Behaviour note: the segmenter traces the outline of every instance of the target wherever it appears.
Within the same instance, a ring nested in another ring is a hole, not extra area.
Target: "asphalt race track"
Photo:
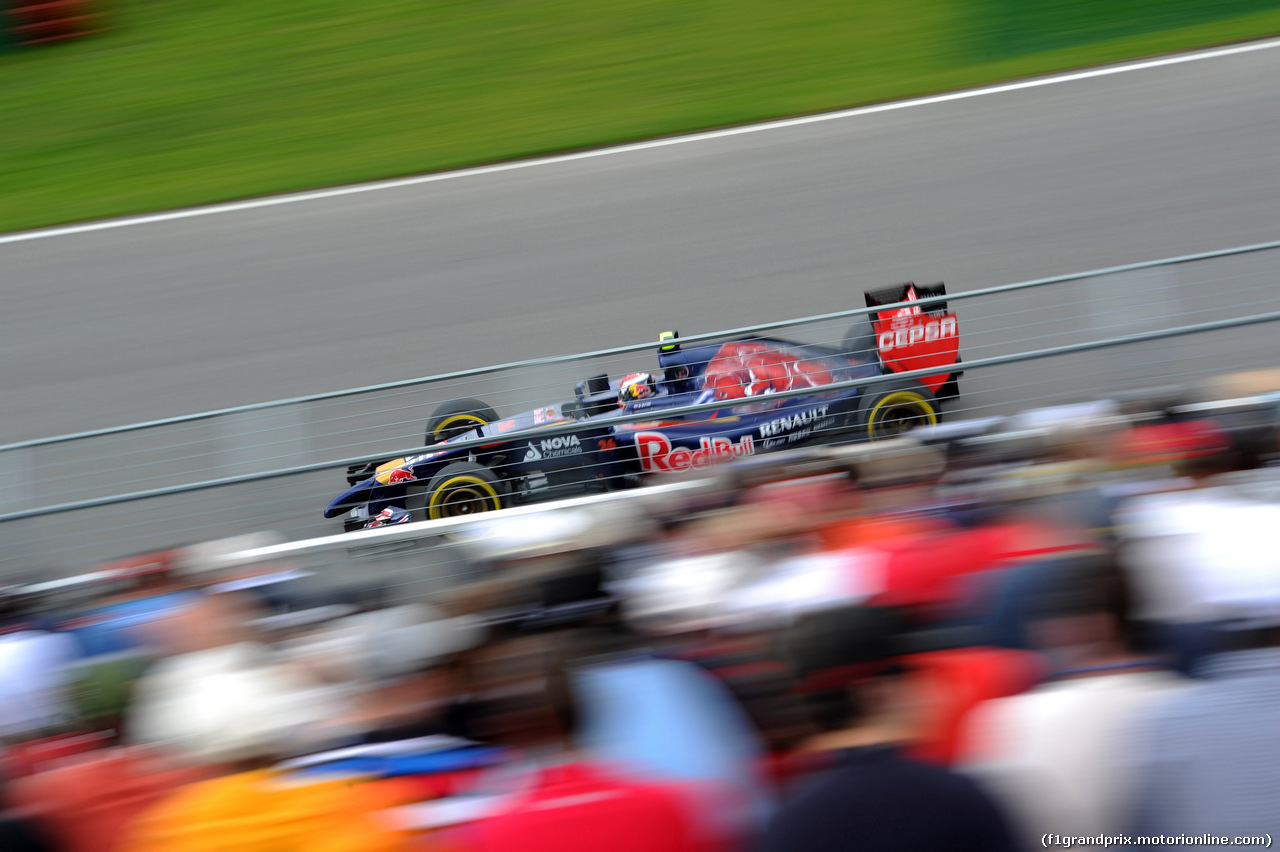
[[[512,360],[647,340],[672,327],[691,333],[861,306],[861,291],[905,280],[946,281],[951,292],[1081,270],[1280,239],[1280,48],[885,112],[379,191],[114,229],[0,244],[0,268],[6,300],[0,319],[0,443]],[[1033,383],[1084,397],[1115,376],[1113,359],[1037,363]],[[1225,368],[1280,361],[1272,327],[1215,338],[1199,356]],[[971,404],[989,410],[1016,406],[1025,390],[1013,391],[1005,368],[971,372],[962,388]],[[1048,316],[1080,296],[1044,290],[1026,296]],[[962,321],[995,342],[1016,332],[962,311]],[[1222,275],[1200,294],[1231,301],[1234,278]],[[1173,283],[1175,307],[1186,283]]]

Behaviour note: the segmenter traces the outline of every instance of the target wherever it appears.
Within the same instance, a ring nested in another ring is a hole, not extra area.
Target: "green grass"
[[[976,55],[986,58],[999,58],[1029,54],[1146,33],[1191,26],[1278,8],[1278,0],[961,0],[971,3],[973,12],[983,23],[971,45]]]
[[[989,59],[992,39],[1036,43],[1065,19],[1041,16],[1010,37],[992,7],[1011,0],[542,0],[115,0],[108,34],[65,45],[0,54],[0,231],[433,170],[846,106],[1280,32],[1280,9],[1132,35],[1128,24],[1051,51]],[[1097,7],[1155,0],[1072,0]]]

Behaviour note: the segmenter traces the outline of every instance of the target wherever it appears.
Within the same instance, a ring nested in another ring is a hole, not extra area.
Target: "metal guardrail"
[[[0,523],[43,515],[164,497],[347,467],[386,459],[388,452],[320,462],[257,473],[91,499],[0,514]],[[965,371],[1119,347],[1134,344],[1280,321],[1280,310],[1252,316],[1134,334],[963,362]],[[820,389],[805,388],[773,392],[767,398],[772,401],[811,396],[853,388],[862,388],[937,375],[939,368],[920,369],[822,385]],[[665,419],[759,405],[762,398],[747,397],[664,409],[657,412]],[[501,436],[502,443],[538,438],[544,439],[583,431],[583,423],[576,421],[567,421],[562,424],[542,426],[533,429],[512,431]],[[493,436],[451,441],[449,450],[475,449],[492,444],[497,440]],[[654,410],[611,418],[608,425],[625,425],[654,421]],[[404,457],[440,450],[439,445],[419,445],[389,453],[395,458]]]
[[[90,499],[142,493],[199,482],[238,481],[237,477],[267,471],[298,469],[318,459],[387,458],[416,445],[434,406],[447,398],[481,397],[501,411],[528,410],[565,396],[574,380],[601,372],[619,374],[648,370],[655,343],[640,343],[580,354],[534,359],[346,390],[28,441],[0,446],[0,514],[77,506]],[[1280,308],[1271,273],[1279,241],[948,294],[947,299],[961,306],[961,348],[966,361],[990,355],[1015,354],[1053,344],[1096,340],[1116,333],[1182,324]],[[871,311],[863,307],[793,320],[778,321],[685,337],[686,343],[787,329],[786,335],[814,343],[839,343],[847,323]],[[1178,277],[1222,290],[1218,303],[1153,319],[1153,309],[1170,309],[1183,282],[1170,280],[1176,268]],[[1126,281],[1122,292],[1114,292],[1101,282]],[[1134,326],[1132,320],[1139,313],[1151,321]],[[1043,303],[1065,302],[1045,312]]]
[[[371,557],[377,559],[404,553],[397,545],[422,544],[432,547],[453,545],[447,537],[493,521],[493,516],[472,515],[464,517],[430,520],[302,540],[258,545],[220,552],[203,558],[202,569],[207,571],[288,561],[291,565],[294,560],[323,552],[336,552],[343,558]],[[699,479],[664,483],[630,490],[575,498],[509,509],[501,515],[505,519],[517,519],[551,511],[571,511],[586,508],[596,509],[621,503],[666,499],[696,492],[708,486],[708,481]],[[137,574],[133,567],[93,571],[72,577],[34,583],[17,588],[22,594],[37,594],[66,591],[81,586],[127,579]],[[268,576],[272,581],[297,580],[315,576],[313,572],[290,567]]]
[[[624,356],[653,352],[656,342],[526,361],[0,446],[0,576],[26,568],[61,576],[103,559],[256,529],[274,529],[290,539],[315,539],[336,527],[319,512],[343,487],[342,467],[417,453],[427,413],[436,403],[463,396],[493,396],[475,388],[497,388],[510,410],[565,396],[570,380],[599,372],[629,372],[646,367]],[[1172,382],[1261,364],[1270,336],[1258,326],[1280,319],[1280,245],[1280,241],[947,294],[945,300],[972,306],[959,309],[964,377],[960,400],[947,411],[948,418],[986,417],[1022,408],[1102,395],[1121,388]],[[789,328],[787,336],[817,344],[840,339],[845,321],[874,309],[858,309],[684,337],[683,345]],[[758,400],[719,402],[664,412],[662,416],[730,408]],[[536,429],[538,439],[577,430],[578,423]],[[936,369],[846,383],[869,386]],[[807,389],[769,395],[776,400],[815,393]],[[617,423],[653,419],[652,413],[617,419]],[[503,439],[529,438],[530,432],[510,432]],[[576,375],[564,376],[564,367],[581,365]]]
[[[427,541],[436,544],[441,538],[494,522],[495,515],[478,514],[467,516],[423,521],[276,544],[227,553],[212,560],[211,565],[236,565],[274,560],[329,550],[344,551],[375,550],[384,545],[409,541]],[[708,486],[709,480],[696,479],[671,482],[623,491],[592,495],[512,508],[503,511],[500,518],[513,519],[535,515],[550,511],[566,511],[672,497],[691,493]]]

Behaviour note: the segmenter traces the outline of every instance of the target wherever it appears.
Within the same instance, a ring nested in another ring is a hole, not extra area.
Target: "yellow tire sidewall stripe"
[[[923,395],[915,391],[896,391],[888,395],[874,405],[868,417],[868,438],[874,440],[876,424],[879,414],[885,407],[904,404],[913,404],[921,406],[928,411],[927,419],[929,425],[937,425],[937,416],[935,408]]]
[[[438,436],[445,429],[457,422],[470,422],[478,426],[482,426],[487,425],[487,421],[477,415],[466,413],[453,415],[447,418],[435,427],[433,434]]]
[[[451,487],[460,484],[477,486],[488,494],[484,499],[492,504],[492,509],[497,510],[501,508],[500,496],[491,484],[478,477],[470,475],[458,475],[450,478],[433,490],[428,505],[428,518],[433,519],[440,519],[442,516],[440,512],[440,504],[443,497]]]

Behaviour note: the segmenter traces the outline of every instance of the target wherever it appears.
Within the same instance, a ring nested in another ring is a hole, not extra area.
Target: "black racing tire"
[[[960,371],[949,374],[944,384],[940,386],[935,396],[939,402],[949,402],[959,398],[959,392],[958,381],[963,371]]]
[[[938,402],[932,393],[917,381],[906,379],[900,381],[874,385],[866,388],[853,419],[856,435],[869,441],[885,440],[901,436],[916,428],[935,425],[940,421]]]
[[[425,444],[429,446],[446,440],[497,420],[498,416],[494,409],[482,400],[466,398],[446,402],[437,408],[428,423],[425,435]]]
[[[445,466],[426,485],[412,484],[406,490],[405,507],[411,514],[413,521],[466,517],[484,512],[500,510],[504,505],[505,484],[488,468],[475,462],[459,461]]]
[[[869,315],[862,315],[855,318],[853,323],[846,332],[842,342],[842,351],[848,355],[864,360],[875,360],[877,348],[875,333]]]
[[[957,370],[949,375],[944,384],[940,386],[935,395],[940,402],[949,402],[953,401],[959,397],[959,388],[958,384],[959,378],[964,375],[964,370]],[[963,360],[958,353],[955,363],[957,367],[963,364]]]

